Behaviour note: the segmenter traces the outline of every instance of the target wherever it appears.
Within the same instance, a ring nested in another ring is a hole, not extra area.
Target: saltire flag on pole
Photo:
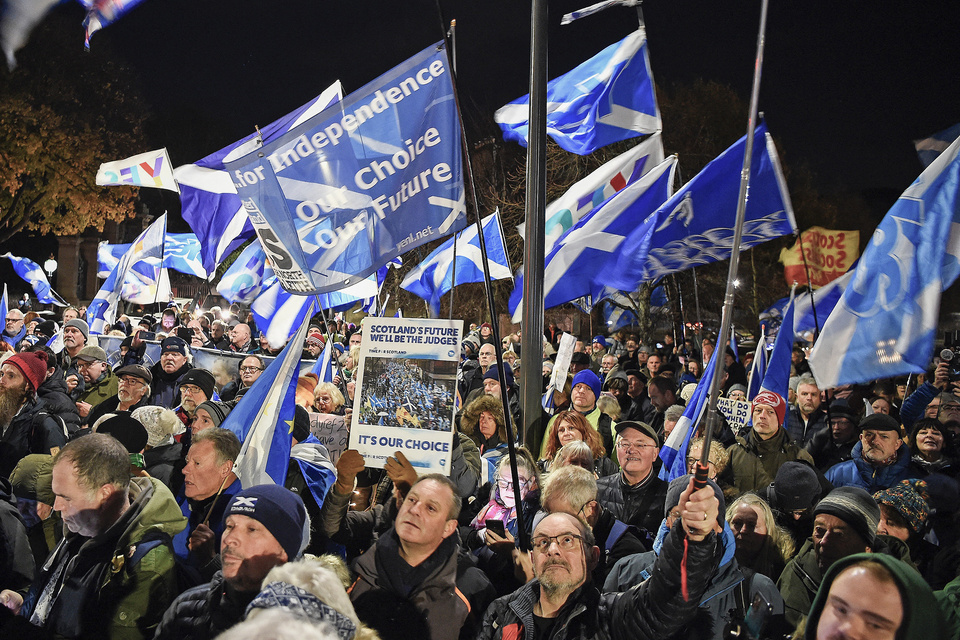
[[[168,233],[165,238],[163,266],[185,274],[206,278],[207,274],[200,259],[201,244],[194,233]],[[113,244],[105,242],[100,242],[98,248],[98,278],[106,278],[129,248],[131,244]]]
[[[346,98],[342,103],[310,119],[254,153],[226,164],[245,208],[277,275],[287,292],[319,295],[355,284],[395,258],[416,247],[459,230],[466,224],[460,131],[446,51],[442,43],[432,45]]]
[[[619,261],[618,257],[624,249],[624,240],[637,229],[652,233],[656,217],[653,213],[671,195],[677,159],[672,156],[635,182],[616,194],[578,222],[559,239],[553,249],[545,258],[544,279],[544,308],[551,308],[578,298],[589,295],[600,298],[610,276],[610,267]],[[517,277],[509,305],[515,322],[519,322],[522,310],[523,275]]]
[[[166,148],[143,153],[121,160],[101,164],[96,177],[96,184],[102,186],[137,186],[161,188],[179,192],[169,157]]]
[[[640,0],[604,0],[584,8],[564,15],[561,20],[561,25],[566,25],[571,23],[576,20],[595,14],[614,6],[623,6],[632,7],[638,5]]]
[[[588,175],[575,183],[561,196],[547,205],[545,213],[545,254],[549,253],[559,237],[583,217],[613,195],[638,179],[663,162],[664,156],[661,135],[658,131],[632,148],[603,164]],[[525,224],[520,224],[517,228],[520,235],[524,238]]]
[[[927,167],[960,136],[960,122],[948,128],[923,139],[914,141],[915,147],[921,162],[925,168]]]
[[[925,371],[933,352],[942,292],[955,281],[960,271],[960,144],[959,137],[928,167],[900,197],[878,226],[837,306],[826,322],[809,358],[812,371],[822,389]]]
[[[177,167],[173,173],[180,187],[182,215],[201,242],[201,261],[207,273],[214,273],[217,266],[232,252],[255,235],[235,188],[232,177],[225,171],[225,163],[245,155],[276,139],[315,115],[337,103],[343,94],[338,80],[312,100],[298,109],[239,141],[201,159],[194,163]]]
[[[767,369],[768,354],[766,332],[765,326],[761,325],[760,335],[751,368],[751,372],[746,399],[751,402],[759,392]]]
[[[234,464],[233,471],[240,480],[244,489],[261,484],[283,484],[286,477],[292,442],[292,432],[295,413],[295,396],[304,341],[314,306],[311,300],[306,311],[306,317],[290,342],[247,391],[220,426],[234,432],[243,444]]]
[[[30,284],[39,302],[45,304],[53,304],[59,306],[68,306],[63,298],[52,289],[42,269],[38,264],[27,258],[15,256],[8,252],[0,256],[0,258],[6,258],[10,259],[13,267],[18,276]]]
[[[659,456],[663,463],[659,473],[660,480],[670,481],[688,473],[686,461],[689,443],[697,429],[709,401],[711,387],[714,370],[714,360],[717,356],[719,349],[714,349],[713,353],[695,390],[673,430],[660,450]]]
[[[655,228],[649,238],[647,229],[638,229],[627,238],[616,267],[609,270],[609,286],[626,291],[636,290],[639,284],[700,265],[727,259],[731,254],[745,145],[745,136],[711,162],[696,176],[659,207]],[[741,251],[772,239],[796,232],[794,214],[773,141],[764,122],[756,128]]]
[[[584,156],[611,143],[663,130],[662,126],[648,54],[645,31],[642,27],[619,42],[611,45],[565,74],[549,82],[547,88],[547,132],[561,148]],[[493,117],[504,132],[504,140],[514,140],[525,147],[529,128],[529,93],[500,108]]]
[[[484,281],[484,274],[477,227],[474,223],[439,246],[405,277],[400,286],[426,300],[433,318],[439,315],[441,297],[459,284]],[[481,220],[491,280],[511,278],[512,273],[498,210]],[[453,265],[456,256],[456,282],[453,282]]]
[[[89,306],[87,312],[87,320],[91,333],[98,334],[104,333],[115,322],[117,306],[126,277],[132,266],[151,257],[157,259],[155,283],[160,281],[159,262],[163,254],[163,247],[166,228],[166,214],[163,214],[140,234],[106,280]]]
[[[777,393],[786,401],[789,396],[789,380],[791,371],[792,355],[794,340],[794,314],[795,306],[792,294],[791,300],[784,314],[772,351],[769,356],[760,390],[767,390]]]

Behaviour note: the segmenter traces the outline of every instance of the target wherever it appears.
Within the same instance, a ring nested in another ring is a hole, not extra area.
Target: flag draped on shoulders
[[[455,286],[460,284],[483,281],[484,277],[482,257],[476,224],[469,226],[439,246],[405,277],[400,286],[426,301],[434,318],[439,315],[441,297]],[[481,221],[491,280],[511,278],[512,274],[498,210]],[[453,281],[455,271],[456,282]]]
[[[942,291],[951,285],[960,273],[960,141],[959,137],[922,172],[885,215],[863,253],[852,277],[835,309],[826,322],[809,358],[811,368],[822,389],[925,371],[933,351]]]
[[[247,391],[224,421],[221,426],[235,433],[242,443],[241,451],[234,464],[233,470],[244,488],[261,484],[284,484],[291,452],[293,422],[295,415],[295,396],[303,344],[309,322],[303,321],[294,337]],[[307,319],[312,314],[313,306],[312,302],[307,310]]]
[[[660,131],[662,127],[649,60],[645,31],[642,27],[619,42],[611,45],[565,74],[549,82],[547,89],[547,132],[564,150],[583,155],[614,142]],[[526,146],[529,124],[529,94],[501,107],[493,117],[504,132],[504,138]]]

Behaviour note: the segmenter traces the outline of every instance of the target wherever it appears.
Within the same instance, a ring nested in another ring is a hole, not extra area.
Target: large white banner
[[[350,434],[350,448],[357,449],[364,457],[368,467],[383,468],[388,458],[400,450],[420,474],[434,472],[449,473],[454,432],[453,422],[457,371],[463,327],[462,321],[367,317],[363,321],[363,337]]]

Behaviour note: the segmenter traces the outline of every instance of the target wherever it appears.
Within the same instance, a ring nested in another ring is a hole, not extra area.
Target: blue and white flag
[[[582,155],[590,154],[597,149],[615,142],[663,130],[662,126],[648,54],[645,32],[642,27],[621,41],[610,46],[565,74],[549,82],[547,89],[547,133],[565,150]],[[529,94],[500,108],[493,117],[504,132],[504,138],[526,146],[529,124]]]
[[[632,7],[638,5],[640,0],[605,0],[564,15],[561,20],[561,25],[566,25],[571,23],[576,20],[595,14],[612,7],[617,6],[623,6]]]
[[[459,125],[445,48],[439,43],[417,54],[332,107],[249,155],[226,164],[246,210],[277,275],[287,291],[303,294],[326,293],[356,284],[399,255],[462,228],[466,222]]]
[[[15,256],[8,252],[0,256],[11,260],[12,265],[17,275],[30,284],[39,302],[43,304],[54,304],[58,306],[68,306],[60,295],[53,291],[42,269],[38,264],[27,258]]]
[[[201,260],[206,273],[214,273],[217,266],[233,251],[255,235],[233,183],[233,178],[225,171],[225,163],[243,156],[278,138],[340,100],[342,94],[341,83],[337,81],[312,100],[298,109],[254,133],[192,164],[177,167],[173,172],[181,190],[182,215],[201,242]]]
[[[792,298],[785,312],[772,352],[770,352],[768,360],[760,389],[771,391],[780,395],[785,401],[789,396],[789,380],[791,372],[792,354],[794,343],[794,302]]]
[[[64,346],[63,339],[63,328],[59,327],[54,335],[48,339],[46,344],[54,353],[58,354],[63,351]]]
[[[477,227],[474,223],[439,246],[405,277],[400,286],[427,301],[432,317],[439,316],[441,297],[457,285],[484,281],[484,274]],[[498,211],[481,220],[482,224],[488,264],[491,280],[511,278],[512,273]],[[454,255],[456,259],[455,271],[456,279],[454,284]]]
[[[655,230],[648,239],[645,229],[637,229],[625,242],[620,261],[610,271],[609,285],[621,290],[636,290],[641,283],[707,263],[730,259],[745,146],[745,136],[714,160],[659,208]],[[772,138],[763,122],[756,128],[741,251],[797,230],[791,203]]]
[[[324,348],[310,372],[318,376],[318,383],[328,382],[332,382],[335,374],[333,370],[332,357],[333,350],[332,345],[333,340],[325,339]]]
[[[195,233],[168,233],[165,239],[164,248],[163,267],[171,269],[186,274],[206,279],[208,274],[200,259],[201,245]]]
[[[272,270],[267,264],[266,254],[263,250],[259,239],[254,239],[240,254],[226,271],[217,285],[217,290],[219,294],[232,303],[250,304],[258,297],[263,289],[270,286],[275,280]]]
[[[0,297],[0,311],[2,311],[4,319],[6,316],[6,314],[10,307],[9,305],[9,301],[7,285],[8,284],[4,283],[2,297]]]
[[[604,319],[606,326],[606,331],[610,334],[622,328],[637,324],[639,321],[633,309],[639,305],[633,300],[633,295],[618,291],[611,294],[605,295],[603,299],[607,303],[602,306]]]
[[[306,311],[307,319],[302,322],[294,337],[247,391],[220,426],[236,434],[243,444],[233,468],[244,489],[261,484],[283,484],[286,476],[290,455],[295,408],[296,389],[304,340],[314,307],[312,301]]]
[[[760,338],[758,339],[753,361],[751,367],[751,374],[749,380],[746,400],[751,402],[759,392],[761,388],[767,368],[768,356],[767,341],[765,331],[765,326],[761,324]]]
[[[161,280],[160,260],[163,254],[163,246],[166,229],[166,214],[163,214],[139,235],[111,273],[89,306],[87,312],[87,320],[92,334],[104,334],[114,322],[116,317],[116,310],[126,278],[134,265],[151,258],[156,259],[154,282],[158,284]]]
[[[720,350],[714,349],[713,353],[695,390],[682,415],[667,440],[661,448],[659,455],[663,463],[658,476],[663,480],[670,481],[688,473],[686,459],[690,441],[698,430],[698,426],[708,405],[714,370],[714,360]]]
[[[958,137],[914,182],[900,197],[882,220],[862,256],[850,283],[826,324],[808,359],[821,389],[925,371],[933,352],[942,292],[955,281],[960,271],[960,144]]]
[[[144,0],[78,0],[89,10],[83,24],[85,31],[85,46],[88,50],[90,46],[90,39],[94,33],[116,21],[122,15]]]
[[[819,331],[838,303],[844,291],[855,273],[857,262],[855,262],[850,271],[814,291],[811,298],[811,292],[807,291],[795,297],[794,324],[794,333],[798,335],[810,331]],[[761,318],[767,316],[783,318],[791,297],[787,296],[774,303],[761,313]],[[816,318],[814,314],[814,304],[816,308]]]
[[[651,214],[671,195],[677,159],[672,156],[637,181],[616,194],[582,219],[561,237],[545,260],[544,279],[544,308],[551,308],[583,296],[591,295],[598,301],[611,276],[610,269],[624,250],[624,240],[638,229],[649,234],[653,232],[656,216]],[[522,311],[523,276],[518,276],[510,301],[510,308],[515,322],[519,322]],[[646,247],[637,247],[632,250],[646,251]]]
[[[549,254],[559,237],[583,217],[616,193],[632,183],[663,162],[664,158],[661,134],[658,132],[648,137],[634,147],[608,161],[574,184],[561,196],[547,205],[545,212],[545,254]],[[517,229],[521,237],[525,237],[525,224],[519,224]]]
[[[129,249],[132,244],[112,244],[102,240],[98,245],[97,259],[98,257],[97,277],[101,279],[106,279],[118,264],[121,258]]]
[[[925,168],[927,167],[960,136],[960,122],[949,128],[934,134],[924,139],[914,141],[915,147],[921,162]]]

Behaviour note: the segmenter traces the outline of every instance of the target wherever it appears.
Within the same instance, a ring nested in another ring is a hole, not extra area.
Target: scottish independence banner
[[[327,293],[355,284],[394,258],[425,243],[461,229],[466,222],[461,163],[460,131],[445,48],[438,42],[346,98],[252,154],[227,164],[227,169],[278,278],[286,290],[298,294]]]

